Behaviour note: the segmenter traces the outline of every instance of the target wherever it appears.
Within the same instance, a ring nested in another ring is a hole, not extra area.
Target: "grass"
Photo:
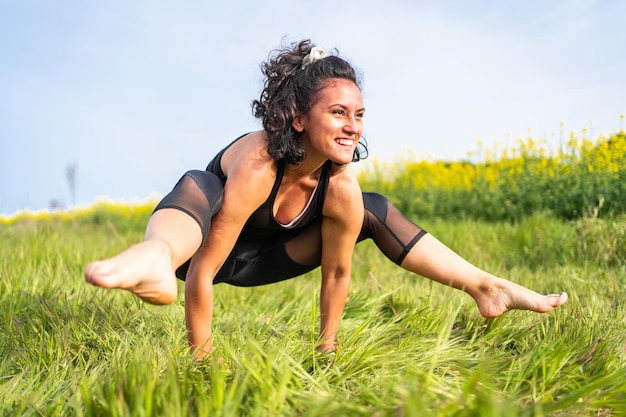
[[[95,219],[35,220],[27,218],[0,226],[0,415],[25,416],[546,416],[617,416],[626,414],[626,261],[623,241],[626,219],[588,219],[568,223],[539,213],[516,223],[491,223],[467,220],[425,222],[421,225],[481,267],[542,292],[568,291],[571,300],[557,311],[542,315],[516,311],[494,320],[483,320],[468,295],[411,275],[386,261],[369,242],[359,245],[354,262],[354,280],[341,328],[337,355],[314,352],[318,327],[319,272],[269,286],[245,289],[216,285],[215,360],[194,364],[187,350],[182,294],[173,306],[157,307],[144,304],[125,291],[104,291],[82,283],[82,270],[89,261],[111,255],[141,239],[145,221],[100,213]]]

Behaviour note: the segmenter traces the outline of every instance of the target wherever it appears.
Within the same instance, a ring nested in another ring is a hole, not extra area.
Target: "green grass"
[[[319,271],[275,285],[246,289],[221,285],[215,286],[215,360],[197,364],[192,361],[187,349],[182,295],[174,305],[163,307],[147,306],[125,291],[106,291],[83,284],[82,270],[89,261],[112,255],[142,238],[144,221],[125,222],[113,216],[99,216],[97,220],[34,221],[28,219],[0,226],[0,415],[15,416],[573,416],[617,416],[626,414],[626,252],[624,247],[626,219],[592,219],[568,223],[538,214],[514,224],[471,221],[425,221],[423,226],[480,267],[542,292],[568,291],[571,300],[562,308],[544,315],[516,311],[494,320],[482,319],[468,295],[411,275],[383,259],[369,242],[359,245],[354,262],[354,280],[340,329],[338,354],[315,353],[318,324]]]

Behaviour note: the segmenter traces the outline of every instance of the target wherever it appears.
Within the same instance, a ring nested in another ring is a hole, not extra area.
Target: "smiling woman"
[[[157,207],[148,224],[144,241],[110,259],[89,264],[85,272],[86,281],[99,287],[127,289],[148,303],[171,304],[177,297],[176,277],[185,280],[185,307],[189,341],[196,358],[201,359],[211,352],[213,285],[222,282],[240,286],[264,285],[296,277],[321,265],[322,280],[320,298],[320,350],[334,350],[337,331],[350,286],[353,250],[356,243],[370,237],[390,260],[407,270],[464,291],[474,298],[481,315],[495,317],[511,309],[526,309],[545,313],[567,301],[567,294],[544,296],[474,267],[402,214],[383,195],[362,192],[350,163],[364,156],[359,144],[362,139],[364,107],[355,71],[349,63],[335,55],[330,55],[304,40],[274,52],[263,66],[265,85],[260,99],[253,102],[254,112],[263,122],[264,130],[243,135],[217,154],[204,171],[188,171]]]

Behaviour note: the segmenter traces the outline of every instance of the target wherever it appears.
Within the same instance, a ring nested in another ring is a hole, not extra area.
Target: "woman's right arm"
[[[275,168],[272,160],[262,156],[247,156],[242,156],[230,159],[222,207],[212,220],[210,230],[205,242],[192,259],[185,283],[185,312],[189,343],[196,359],[203,359],[211,350],[211,330],[213,307],[213,280],[232,250],[247,219],[268,197],[275,179]]]

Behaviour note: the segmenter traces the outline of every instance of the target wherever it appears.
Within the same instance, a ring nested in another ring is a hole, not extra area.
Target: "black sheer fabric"
[[[186,172],[170,193],[164,197],[162,201],[158,204],[154,211],[166,208],[172,208],[180,210],[186,213],[194,219],[200,227],[202,232],[202,241],[206,240],[210,229],[211,219],[219,210],[223,201],[223,187],[222,183],[217,176],[209,172],[196,170]]]
[[[382,195],[374,193],[363,193],[364,204],[365,208],[365,216],[363,226],[358,241],[371,238],[382,252],[391,260],[398,265],[401,265],[408,252],[423,235],[427,233],[426,231],[404,216],[387,198]]]

